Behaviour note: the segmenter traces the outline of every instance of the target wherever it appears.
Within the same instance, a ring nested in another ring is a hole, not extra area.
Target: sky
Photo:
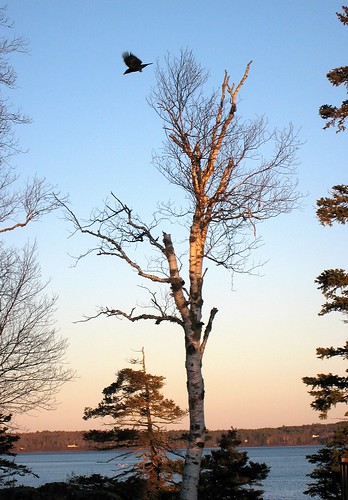
[[[339,315],[317,316],[324,299],[313,281],[325,268],[347,268],[347,230],[343,225],[324,229],[315,218],[315,202],[335,184],[346,183],[348,132],[337,134],[332,129],[325,131],[317,110],[321,104],[342,102],[344,89],[332,88],[325,75],[330,69],[347,64],[348,30],[335,17],[343,2],[322,0],[262,1],[225,0],[212,3],[206,0],[188,2],[93,0],[12,0],[8,2],[8,14],[15,24],[14,33],[28,39],[31,52],[11,58],[17,73],[17,88],[10,93],[10,100],[32,118],[32,123],[16,130],[24,153],[15,157],[12,163],[24,179],[36,175],[44,177],[70,199],[72,209],[81,217],[87,217],[95,206],[101,206],[111,191],[145,218],[149,218],[159,201],[180,200],[183,194],[165,180],[152,164],[152,153],[160,148],[164,137],[161,121],[145,100],[155,85],[155,64],[138,73],[124,76],[123,51],[131,50],[145,62],[163,64],[166,54],[177,55],[183,47],[192,50],[195,57],[210,73],[209,87],[218,89],[226,69],[235,83],[239,81],[249,60],[253,60],[248,79],[239,95],[238,114],[247,120],[265,114],[271,129],[292,123],[302,144],[298,153],[298,187],[305,196],[298,210],[263,223],[256,229],[264,244],[251,256],[254,262],[265,262],[258,275],[232,274],[209,265],[205,293],[206,315],[213,306],[219,309],[204,357],[203,370],[206,388],[206,427],[212,429],[272,427],[318,423],[318,416],[310,407],[310,398],[300,378],[328,371],[344,373],[341,360],[317,360],[315,347],[343,345],[347,328]],[[115,379],[115,374],[144,346],[148,372],[166,377],[165,395],[187,409],[183,332],[172,325],[134,324],[108,317],[80,323],[84,315],[91,315],[102,305],[128,310],[146,300],[140,279],[120,261],[89,255],[76,266],[74,258],[87,250],[91,242],[75,234],[61,213],[55,213],[7,237],[9,244],[23,245],[28,241],[37,241],[43,281],[50,280],[47,291],[58,295],[56,322],[59,334],[70,341],[66,360],[77,373],[76,380],[65,385],[57,396],[56,410],[36,412],[15,418],[22,431],[87,430],[100,424],[82,419],[83,409],[98,404],[103,389]],[[328,423],[342,417],[345,410],[338,408],[329,415]],[[181,239],[181,228],[170,227],[174,242]]]

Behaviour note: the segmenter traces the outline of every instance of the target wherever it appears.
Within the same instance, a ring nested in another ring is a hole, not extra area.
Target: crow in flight
[[[128,67],[128,69],[123,73],[126,74],[139,71],[139,72],[143,71],[141,70],[148,65],[149,65],[153,63],[142,64],[142,61],[133,54],[130,52],[124,52],[122,55],[124,62]]]

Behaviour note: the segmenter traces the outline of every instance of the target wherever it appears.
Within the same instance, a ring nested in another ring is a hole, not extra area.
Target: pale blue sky
[[[163,139],[162,124],[145,100],[155,82],[154,66],[150,66],[141,74],[123,75],[122,51],[131,50],[145,62],[162,62],[166,53],[176,54],[186,46],[209,71],[211,88],[220,86],[225,68],[235,82],[240,78],[248,61],[253,60],[248,80],[240,93],[239,114],[248,119],[265,113],[271,127],[293,123],[303,144],[299,152],[299,187],[307,195],[300,211],[270,221],[257,228],[265,243],[253,256],[255,260],[267,260],[259,277],[245,275],[231,276],[209,266],[205,305],[220,309],[204,360],[207,409],[206,423],[209,428],[258,427],[317,422],[317,416],[311,409],[302,376],[342,369],[340,361],[321,362],[315,358],[315,347],[340,344],[344,340],[346,329],[338,315],[321,319],[317,315],[323,299],[312,280],[325,268],[348,267],[346,227],[322,228],[315,219],[315,200],[336,183],[346,183],[348,132],[337,134],[332,130],[325,131],[317,109],[323,103],[339,103],[345,95],[343,89],[332,88],[324,75],[333,67],[347,64],[348,29],[335,18],[343,2],[322,0],[264,1],[193,1],[189,2],[93,0],[10,0],[7,13],[15,21],[15,32],[30,41],[30,55],[17,55],[12,59],[18,74],[18,88],[10,93],[11,101],[34,119],[32,124],[17,130],[23,148],[29,151],[13,160],[24,178],[35,173],[58,185],[62,193],[69,193],[73,208],[84,217],[112,191],[138,212],[148,217],[159,200],[180,199],[181,195],[151,166],[151,155]],[[126,366],[125,359],[133,356],[131,349],[146,348],[149,370],[167,377],[166,394],[186,407],[183,337],[180,329],[150,324],[134,325],[111,319],[73,325],[84,314],[93,313],[98,304],[126,309],[145,300],[143,291],[136,286],[142,283],[120,262],[90,257],[73,269],[71,257],[88,248],[88,242],[78,237],[68,239],[69,225],[55,214],[8,238],[19,245],[28,239],[37,239],[44,278],[51,278],[50,289],[59,295],[57,325],[62,335],[69,338],[68,359],[81,378],[65,387],[58,398],[61,403],[57,411],[19,419],[29,430],[89,428],[95,424],[81,421],[83,408],[98,403],[103,388],[111,382],[116,371]],[[182,235],[170,228],[175,241]],[[342,410],[331,415],[340,417]]]

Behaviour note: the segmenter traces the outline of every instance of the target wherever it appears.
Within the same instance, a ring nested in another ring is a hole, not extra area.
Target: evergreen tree
[[[348,454],[348,428],[346,424],[342,429],[336,431],[327,446],[321,449],[315,454],[307,456],[309,462],[318,465],[309,476],[315,480],[304,493],[314,497],[318,496],[325,500],[342,499],[340,465],[341,458]],[[319,374],[315,377],[303,377],[304,384],[313,387],[309,392],[314,398],[311,406],[320,413],[320,418],[326,418],[329,410],[339,403],[348,404],[348,377],[330,374]],[[326,300],[318,315],[324,315],[334,311],[348,315],[348,273],[342,269],[329,269],[322,272],[315,281],[319,286]],[[344,225],[348,220],[348,185],[336,185],[332,188],[331,197],[323,197],[317,200],[317,216],[321,224],[331,226],[334,221]],[[323,118],[328,120],[325,128],[335,124],[338,118],[338,132],[345,129],[343,124],[348,115],[348,101],[343,101],[341,109],[325,105],[320,108],[320,113]],[[348,341],[341,347],[317,348],[317,356],[321,359],[336,357],[340,357],[345,360],[348,358]],[[334,69],[327,76],[334,85],[339,85],[343,83],[348,89],[348,67]],[[348,24],[348,7],[343,6],[344,14],[337,14],[341,22],[346,25]]]
[[[341,487],[340,464],[341,457],[348,454],[348,426],[346,425],[333,434],[332,438],[327,445],[315,454],[307,456],[309,462],[318,465],[309,476],[315,480],[304,493],[308,495],[326,500],[341,499]],[[348,400],[348,377],[329,373],[327,374],[319,374],[315,377],[303,377],[304,384],[313,387],[309,392],[314,398],[311,405],[315,410],[320,412],[320,418],[326,418],[329,410],[340,403],[347,404]],[[323,271],[315,280],[324,296],[326,301],[318,315],[324,315],[334,311],[348,315],[348,273],[341,269],[329,269]],[[331,226],[334,221],[344,225],[348,220],[348,185],[338,185],[333,187],[330,197],[320,198],[317,202],[317,215],[321,224]],[[348,357],[348,341],[342,347],[317,347],[317,355],[320,359],[340,357],[345,361]]]
[[[344,123],[348,116],[348,100],[343,100],[339,107],[326,104],[322,105],[319,109],[319,114],[326,122],[325,128],[336,126],[336,121],[337,123],[338,132],[346,129]],[[338,67],[333,69],[326,75],[331,84],[335,86],[339,86],[343,84],[348,91],[348,66],[344,66],[342,67]],[[344,25],[348,25],[348,6],[342,6],[343,13],[337,13],[338,18]]]
[[[348,425],[343,425],[341,429],[337,430],[324,448],[319,449],[317,453],[306,457],[310,463],[318,465],[309,476],[316,481],[307,485],[310,487],[303,493],[312,497],[318,497],[325,500],[341,499],[341,482],[340,463],[343,456],[347,455],[348,447]]]
[[[320,418],[326,418],[329,410],[334,407],[339,403],[347,404],[348,400],[348,377],[329,373],[327,374],[319,374],[315,377],[303,377],[303,381],[307,386],[311,386],[309,394],[315,398],[310,405],[316,410],[320,412]],[[348,273],[341,269],[329,269],[323,271],[315,280],[324,296],[327,301],[323,304],[319,315],[324,315],[334,311],[338,311],[346,315],[348,314]],[[317,216],[322,225],[326,225],[331,226],[334,221],[344,225],[348,220],[348,185],[337,185],[332,188],[331,197],[320,198],[317,202]],[[344,345],[339,347],[321,347],[317,348],[317,357],[320,359],[327,359],[335,357],[339,357],[345,360],[348,358],[348,341]]]
[[[317,200],[317,204],[318,208],[316,213],[319,220],[322,225],[327,225],[331,227],[333,222],[344,224],[348,221],[348,185],[334,185],[331,192],[331,197],[323,197]]]
[[[315,410],[320,412],[320,418],[326,418],[328,411],[339,403],[347,404],[348,400],[348,377],[330,373],[326,374],[322,373],[314,377],[304,377],[303,380],[305,384],[313,388],[308,393],[315,398],[311,404]],[[324,271],[317,277],[316,282],[327,301],[323,304],[319,315],[324,315],[333,311],[337,311],[347,315],[348,313],[348,274],[342,269],[330,269]],[[316,349],[318,359],[326,359],[338,357],[344,360],[348,359],[348,340],[344,345],[339,347],[320,347]]]
[[[17,464],[15,463],[13,458],[15,454],[12,450],[14,443],[18,441],[19,436],[14,435],[7,433],[8,429],[7,425],[11,420],[12,415],[6,415],[0,414],[0,487],[12,486],[16,481],[15,476],[23,476],[27,474],[33,474],[30,469],[23,465]],[[6,458],[11,456],[12,458]]]
[[[307,456],[310,463],[319,464],[309,476],[315,480],[304,493],[313,497],[318,496],[324,500],[328,500],[341,498],[340,460],[343,455],[347,455],[348,449],[348,425],[335,432],[327,446],[319,450],[316,454]],[[311,405],[315,410],[320,412],[320,418],[326,418],[329,410],[339,403],[348,404],[348,377],[329,373],[327,374],[319,374],[315,377],[303,377],[304,383],[312,388],[309,392],[314,398]],[[342,269],[329,269],[322,272],[315,281],[326,299],[318,315],[324,315],[336,310],[346,315],[348,311],[348,273]],[[331,226],[333,222],[344,224],[348,221],[348,185],[336,185],[332,188],[331,197],[323,197],[317,200],[317,216],[321,224]],[[345,129],[344,123],[348,115],[348,100],[344,100],[340,108],[329,105],[321,106],[319,112],[322,118],[327,120],[325,127],[335,126],[337,121],[338,132]],[[317,356],[321,359],[339,357],[346,360],[348,356],[348,341],[341,347],[317,348]],[[336,86],[343,84],[348,90],[348,66],[333,69],[327,76],[330,82]],[[338,18],[344,25],[348,25],[348,6],[342,6],[343,13],[337,13]]]
[[[115,382],[110,385],[103,390],[103,399],[95,409],[86,408],[84,419],[100,417],[111,417],[115,424],[112,429],[104,431],[92,430],[85,434],[85,438],[95,442],[104,449],[112,449],[130,447],[136,450],[131,452],[135,454],[137,459],[135,463],[123,468],[118,475],[127,476],[131,475],[139,478],[146,479],[146,494],[144,498],[152,499],[157,498],[161,489],[165,489],[173,477],[173,473],[179,471],[180,467],[166,456],[168,451],[173,451],[164,433],[165,425],[178,423],[187,413],[179,408],[172,400],[166,399],[160,391],[164,384],[164,377],[152,375],[146,372],[144,349],[142,351],[141,370],[126,368],[119,371]],[[139,360],[131,360],[132,364],[139,363]]]
[[[199,486],[199,498],[202,500],[216,500],[221,499],[244,500],[256,500],[262,498],[263,491],[254,489],[254,486],[260,486],[260,482],[266,478],[270,469],[265,463],[256,463],[248,460],[247,452],[239,451],[237,448],[241,443],[236,430],[233,428],[226,433],[222,435],[218,442],[219,450],[214,450],[204,457],[202,461],[202,468]]]

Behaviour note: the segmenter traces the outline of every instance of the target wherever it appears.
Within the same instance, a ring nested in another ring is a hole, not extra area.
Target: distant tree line
[[[296,446],[321,445],[326,443],[329,437],[335,430],[340,428],[341,423],[335,423],[331,424],[317,424],[298,426],[284,426],[276,428],[244,429],[238,429],[238,435],[241,441],[241,447],[266,446]],[[93,444],[85,440],[83,431],[43,431],[39,432],[32,432],[19,434],[19,440],[15,444],[14,452],[18,453],[25,452],[73,451],[92,451],[96,449]],[[217,441],[226,430],[208,431],[206,447],[215,447]],[[172,439],[176,439],[178,448],[184,448],[186,444],[184,440],[180,438],[187,430],[176,430],[165,433]]]

